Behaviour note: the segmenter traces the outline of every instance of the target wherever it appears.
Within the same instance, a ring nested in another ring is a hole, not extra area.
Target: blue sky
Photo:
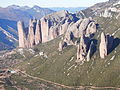
[[[0,7],[7,7],[9,5],[14,5],[12,4],[16,5],[25,6],[26,5],[31,7],[35,5],[37,5],[41,7],[88,7],[94,5],[95,3],[107,1],[109,0],[1,0],[0,3]]]

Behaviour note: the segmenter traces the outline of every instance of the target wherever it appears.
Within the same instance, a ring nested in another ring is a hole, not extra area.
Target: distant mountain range
[[[74,13],[82,10],[88,8],[86,7],[48,7],[52,10],[57,11],[66,10],[72,13]]]
[[[0,50],[7,49],[11,49],[15,47],[17,43],[18,39],[17,26],[17,21],[24,21],[25,23],[25,25],[27,25],[29,21],[29,19],[36,18],[36,19],[40,19],[44,16],[51,13],[56,12],[52,10],[47,8],[42,8],[38,6],[34,6],[31,8],[27,6],[25,6],[21,7],[16,5],[11,5],[13,6],[9,6],[5,8],[1,8],[0,6]]]
[[[26,22],[24,23],[28,23],[29,19],[32,18],[40,19],[42,17],[55,11],[52,10],[47,8],[42,8],[38,6],[34,5],[36,6],[31,7],[25,6],[21,7],[16,5],[12,5],[10,6],[9,6],[5,8],[0,8],[0,19],[6,19],[16,21],[20,20]]]

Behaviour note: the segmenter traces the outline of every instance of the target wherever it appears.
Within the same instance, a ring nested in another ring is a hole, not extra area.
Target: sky
[[[31,6],[37,5],[41,7],[88,7],[94,5],[95,3],[109,1],[107,0],[0,0],[0,7],[6,7],[10,5],[14,5],[12,4],[22,6],[28,6],[33,7]]]

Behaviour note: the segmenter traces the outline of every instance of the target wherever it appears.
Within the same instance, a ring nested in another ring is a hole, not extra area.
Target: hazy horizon
[[[97,3],[102,2],[109,1],[107,0],[83,0],[85,1],[81,0],[35,0],[37,1],[33,0],[13,0],[15,1],[8,0],[4,0],[0,2],[0,7],[6,7],[12,5],[26,6],[33,7],[34,5],[38,5],[38,6],[47,8],[48,7],[65,7],[67,8],[70,7],[68,8],[73,7],[89,7]]]

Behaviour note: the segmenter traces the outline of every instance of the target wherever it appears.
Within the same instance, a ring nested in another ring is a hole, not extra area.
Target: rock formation
[[[63,45],[62,41],[59,42],[59,46],[58,50],[61,51],[63,50]]]
[[[22,40],[21,42],[21,40],[19,41],[20,45],[19,46],[24,48],[27,47],[29,48],[35,46],[33,45],[37,45],[39,43],[44,43],[53,39],[65,33],[69,25],[72,21],[70,18],[69,13],[66,11],[59,11],[61,12],[57,12],[46,16],[41,19],[37,22],[37,20],[36,19],[30,20],[28,30],[27,30],[28,32],[26,34],[26,38],[25,36],[26,41]],[[23,45],[24,41],[26,44],[27,45]],[[21,35],[19,35],[19,38],[21,38]],[[18,27],[18,29],[20,28],[22,27]],[[24,27],[23,30],[24,32]],[[72,14],[71,15],[72,17]]]
[[[44,18],[42,18],[41,21],[41,25],[42,37],[42,41],[43,43],[48,41],[48,35],[49,27],[48,20]]]
[[[30,20],[29,25],[29,26],[28,39],[27,38],[28,42],[28,47],[33,47],[33,46],[35,43],[35,37],[34,33],[35,27],[33,20]]]
[[[96,32],[96,25],[92,19],[90,18],[80,19],[76,21],[71,19],[71,17],[75,19],[79,19],[66,11],[62,11],[58,12],[48,15],[37,21],[36,19],[30,20],[28,30],[27,29],[28,33],[27,35],[26,33],[26,38],[24,38],[28,41],[25,41],[26,45],[25,46],[21,46],[22,48],[26,47],[30,48],[39,43],[44,43],[49,41],[63,34],[65,34],[65,37],[63,41],[68,45],[72,45],[74,44],[73,41],[73,37],[78,38],[84,34],[85,36],[87,31],[87,34],[90,34]]]
[[[74,37],[77,38],[81,37],[83,34],[87,37],[88,37],[92,34],[97,32],[96,22],[91,18],[84,18],[86,19],[81,19],[79,20],[75,23],[70,23],[70,24],[65,34],[65,36],[64,41],[69,45],[74,43],[72,41]],[[72,35],[73,38],[71,38]]]
[[[85,38],[84,34],[83,36],[81,36],[80,42],[77,49],[77,61],[75,62],[80,62],[83,61],[81,62],[85,61],[86,53],[87,48],[86,50],[87,47],[85,39]]]
[[[110,11],[109,13],[109,9],[105,9],[105,11],[100,14],[100,17],[106,17],[104,18],[108,17],[112,17],[112,15]]]
[[[86,30],[88,25],[90,22],[90,18],[86,18],[85,20],[84,18],[80,25],[79,29],[80,35],[81,36],[84,34],[86,34]]]
[[[24,32],[25,27],[24,29],[24,23],[20,21],[17,23],[18,30],[19,40],[19,47],[24,47],[22,48],[27,47],[25,45],[26,41],[25,30]]]
[[[92,34],[97,32],[97,30],[95,22],[91,22],[88,26],[86,30],[86,36],[90,36]]]
[[[99,48],[100,54],[100,56],[103,60],[105,57],[106,55],[107,57],[107,40],[105,35],[102,31],[101,36],[101,40]]]
[[[39,19],[37,22],[35,35],[35,43],[36,45],[42,42],[42,37],[41,24]]]

